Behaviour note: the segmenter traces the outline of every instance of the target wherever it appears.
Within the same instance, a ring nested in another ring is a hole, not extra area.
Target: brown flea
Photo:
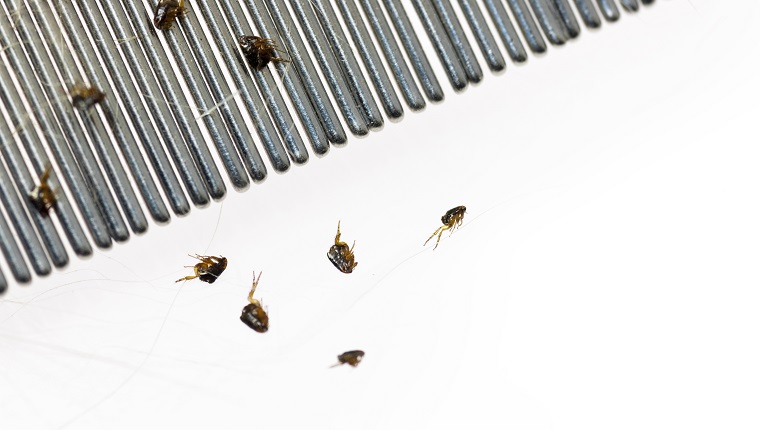
[[[458,206],[451,209],[442,216],[441,220],[444,225],[440,227],[428,238],[423,246],[426,245],[437,233],[438,237],[434,249],[436,249],[440,241],[443,231],[447,230],[451,230],[450,235],[458,227],[462,225],[464,215],[466,211],[466,206]]]
[[[341,354],[337,356],[339,362],[330,367],[334,367],[345,364],[349,364],[350,366],[355,367],[359,364],[365,355],[364,351],[358,350],[351,350],[353,351],[348,351]]]
[[[244,307],[240,318],[242,322],[255,331],[260,333],[264,333],[268,331],[268,316],[260,301],[253,298],[254,294],[262,273],[260,273],[257,279],[254,271],[252,287],[248,297],[249,304]]]
[[[39,184],[34,189],[29,192],[28,197],[42,216],[48,216],[50,209],[56,206],[57,200],[55,192],[48,183],[49,175],[50,177],[51,168],[50,164],[47,164],[42,174],[39,178]]]
[[[185,13],[185,0],[159,0],[155,8],[153,22],[154,26],[160,30],[169,30],[172,26],[177,17]]]
[[[85,111],[104,100],[107,95],[95,87],[88,86],[87,84],[79,82],[73,85],[70,90],[70,95],[72,99],[72,103],[74,107],[80,110]]]
[[[221,256],[217,257],[213,256],[202,256],[195,254],[197,255],[189,255],[201,261],[193,266],[184,266],[186,267],[194,267],[194,275],[187,276],[177,280],[177,282],[199,278],[201,281],[209,283],[214,283],[227,267],[227,259]]]
[[[240,35],[238,39],[239,46],[251,66],[258,70],[265,68],[270,62],[288,62],[288,60],[278,57],[278,47],[272,39],[264,38],[257,36]]]
[[[355,240],[350,249],[345,242],[340,241],[340,222],[339,220],[337,233],[335,237],[335,243],[330,248],[327,254],[328,258],[334,265],[337,269],[346,274],[351,273],[358,264],[354,259],[353,249],[355,244]]]

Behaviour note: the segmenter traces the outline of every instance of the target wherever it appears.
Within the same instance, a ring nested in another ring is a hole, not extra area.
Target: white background
[[[27,286],[12,285],[0,302],[0,428],[88,428],[437,429],[756,429],[760,427],[759,260],[760,227],[758,130],[760,81],[757,40],[758,8],[755,1],[662,0],[599,31],[584,30],[580,39],[494,77],[455,95],[441,73],[448,99],[349,145],[244,192],[138,237]],[[264,270],[257,295],[269,309],[271,328],[267,334],[254,333],[238,320],[250,286],[252,270]],[[172,282],[189,273],[190,252],[229,257],[229,267],[216,284]],[[345,241],[356,241],[357,268],[351,276],[338,272],[325,258],[340,218]],[[462,204],[468,208],[464,226],[434,250],[421,246],[447,209]],[[365,359],[358,368],[330,368],[339,352],[365,349]]]

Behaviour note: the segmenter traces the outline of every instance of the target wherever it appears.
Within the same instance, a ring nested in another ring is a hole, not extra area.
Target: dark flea
[[[201,261],[193,266],[184,266],[186,267],[194,267],[194,275],[187,276],[177,280],[176,282],[184,281],[198,278],[202,281],[210,284],[215,282],[227,267],[227,259],[221,256],[217,257],[213,256],[202,256],[195,254],[197,255],[189,255]]]
[[[257,279],[254,271],[252,287],[248,297],[249,304],[244,307],[240,318],[242,322],[255,331],[259,333],[264,333],[268,331],[268,316],[260,301],[253,298],[254,294],[262,273],[260,273]]]
[[[348,351],[341,354],[337,356],[339,362],[330,367],[340,366],[344,364],[348,364],[353,367],[357,367],[365,355],[364,351],[358,350],[351,350],[353,351]]]
[[[264,38],[257,36],[251,36],[243,35],[238,37],[238,42],[241,49],[249,64],[257,70],[263,69],[271,62],[288,62],[288,60],[279,57],[277,52],[280,50],[272,39]]]
[[[159,0],[155,8],[153,22],[155,27],[160,30],[169,30],[172,26],[177,17],[182,15],[185,11],[185,0]]]
[[[57,203],[55,192],[48,183],[49,175],[50,177],[51,167],[48,163],[39,179],[39,184],[34,189],[29,192],[28,197],[42,216],[48,216],[50,211]]]
[[[328,258],[334,265],[340,271],[347,274],[352,273],[353,270],[358,264],[354,259],[353,249],[355,244],[355,240],[350,249],[345,242],[340,241],[340,222],[339,220],[337,233],[335,237],[335,242],[333,246],[331,246],[327,254]]]
[[[436,249],[440,241],[442,233],[446,230],[451,230],[450,235],[458,227],[462,225],[464,215],[466,211],[466,206],[458,206],[446,212],[444,216],[442,216],[441,220],[444,225],[440,227],[428,238],[423,246],[426,245],[437,233],[438,237],[434,249]]]
[[[73,85],[70,91],[73,106],[80,110],[85,111],[104,100],[107,95],[95,87],[92,87],[80,82]]]

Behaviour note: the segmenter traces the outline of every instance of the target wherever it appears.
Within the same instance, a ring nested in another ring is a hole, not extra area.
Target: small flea
[[[268,325],[269,319],[265,310],[259,300],[253,298],[253,296],[261,276],[261,271],[257,279],[254,271],[252,287],[248,296],[249,304],[243,308],[240,318],[242,322],[255,331],[260,333],[264,333],[268,331]]]
[[[34,189],[29,192],[28,197],[42,216],[48,216],[50,209],[56,206],[57,200],[55,192],[48,183],[49,175],[50,177],[51,167],[48,163],[39,179],[39,184]]]
[[[350,249],[345,242],[340,241],[340,220],[338,226],[337,233],[335,237],[335,243],[330,248],[327,254],[328,258],[334,265],[340,271],[347,274],[352,273],[353,270],[358,264],[354,259],[353,249],[355,244],[355,240]]]
[[[337,356],[339,362],[330,367],[341,366],[339,365],[348,364],[353,367],[357,367],[365,355],[364,351],[358,350],[351,350]]]
[[[177,17],[185,13],[185,0],[159,0],[155,8],[154,13],[153,23],[155,27],[161,30],[169,30]]]
[[[252,36],[242,35],[238,37],[239,45],[244,55],[249,62],[256,70],[260,70],[264,68],[271,62],[288,62],[288,60],[279,57],[277,51],[279,51],[278,47],[272,39],[264,38],[257,36]]]
[[[209,283],[214,283],[227,267],[227,259],[221,256],[217,257],[213,256],[202,256],[195,254],[197,255],[189,255],[201,261],[193,266],[184,266],[186,267],[194,267],[194,275],[187,276],[177,280],[177,282],[199,278],[201,281]]]
[[[70,91],[70,95],[72,99],[72,105],[79,110],[85,111],[104,100],[107,95],[95,87],[92,87],[80,82],[73,85]]]
[[[462,225],[464,215],[466,211],[466,206],[457,206],[446,212],[444,216],[442,216],[441,220],[444,225],[438,228],[426,241],[423,246],[426,245],[437,233],[438,237],[434,249],[436,249],[440,241],[443,231],[447,230],[451,230],[450,235],[458,227]]]

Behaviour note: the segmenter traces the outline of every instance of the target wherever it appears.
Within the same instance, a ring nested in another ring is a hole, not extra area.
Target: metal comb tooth
[[[573,13],[568,0],[551,0],[550,7],[551,5],[558,15],[561,23],[565,28],[566,32],[570,38],[576,38],[580,33],[580,26],[578,21]]]
[[[412,0],[415,9],[423,24],[423,26],[444,68],[450,83],[455,91],[462,91],[467,87],[468,83],[467,76],[463,66],[459,60],[452,44],[446,34],[442,24],[438,19],[434,6],[428,0]]]
[[[439,21],[442,25],[448,37],[465,72],[468,81],[474,83],[480,82],[483,78],[483,73],[462,27],[457,18],[449,0],[433,0],[433,6],[437,14]]]
[[[10,268],[12,274],[17,282],[22,283],[26,283],[31,281],[31,274],[21,254],[21,252],[10,230],[4,215],[4,211],[0,209],[0,248]],[[0,286],[0,289],[4,290],[6,286]],[[2,280],[5,281],[4,277]]]
[[[484,16],[480,10],[474,2],[470,0],[459,0],[459,4],[471,30],[474,35],[483,56],[490,70],[497,72],[504,70],[506,67],[506,62],[499,49],[493,36],[490,32]]]
[[[613,0],[597,0],[597,3],[604,17],[608,21],[613,22],[618,20],[620,16],[619,10],[617,6]]]
[[[337,0],[338,5],[343,16],[355,45],[356,45],[382,104],[385,112],[388,117],[395,120],[401,119],[403,115],[403,108],[387,73],[386,73],[378,54],[371,42],[371,38],[363,22],[355,3],[344,0]]]
[[[0,271],[0,294],[4,293],[7,289],[8,285],[8,283],[1,269]]]
[[[291,57],[291,62],[297,70],[300,77],[311,99],[312,104],[319,115],[329,139],[333,144],[340,145],[345,144],[347,139],[346,135],[321,81],[314,65],[308,59],[308,50],[298,35],[295,24],[286,7],[283,0],[265,0],[270,15],[276,26],[280,36],[285,44]],[[260,11],[255,4],[255,0],[246,0],[246,4],[254,16],[258,12],[264,15],[266,11]]]
[[[585,25],[590,28],[597,28],[601,26],[601,20],[599,15],[591,0],[575,0],[576,9],[577,9],[583,20]]]
[[[544,34],[551,44],[562,45],[569,39],[569,34],[567,34],[565,27],[559,23],[559,21],[551,9],[547,0],[528,0],[534,14],[542,29]]]
[[[383,110],[387,119],[400,119],[404,112],[397,90],[412,110],[424,109],[427,101],[440,102],[445,96],[407,13],[412,6],[456,92],[485,77],[478,61],[482,58],[493,72],[507,67],[481,7],[485,8],[512,62],[526,62],[527,52],[512,20],[516,21],[529,49],[537,54],[547,51],[545,39],[557,46],[580,34],[580,22],[590,29],[601,25],[600,13],[608,22],[620,18],[619,6],[630,13],[639,10],[639,0],[539,0],[507,0],[509,11],[500,0],[458,0],[459,13],[449,0],[415,0],[406,6],[399,0],[338,0],[335,5],[325,0],[264,1],[245,0],[245,5],[229,0],[205,1],[185,0],[186,13],[180,13],[170,30],[155,30],[149,20],[154,0],[93,5],[81,0],[69,2],[1,0],[0,17],[9,23],[0,27],[0,100],[4,109],[0,122],[0,247],[14,280],[23,283],[67,264],[69,256],[57,229],[58,223],[76,255],[91,255],[92,248],[81,222],[85,224],[96,246],[106,248],[148,228],[146,212],[158,223],[169,221],[169,208],[179,216],[190,211],[190,201],[197,207],[225,197],[226,187],[217,160],[234,188],[241,190],[266,178],[267,167],[258,150],[263,149],[274,171],[287,171],[291,163],[305,163],[310,156],[299,130],[303,131],[316,155],[328,153],[330,143],[340,145],[347,141],[340,115],[353,134],[361,135],[384,126]],[[241,34],[271,38],[282,49],[285,60],[271,62],[281,84],[268,67],[256,71],[239,50],[237,40]],[[105,99],[84,112],[71,105],[69,89],[80,81],[109,91]],[[50,165],[49,185],[57,189],[55,207],[45,217],[27,196]],[[0,293],[9,282],[0,269]],[[285,102],[280,85],[287,93],[291,103]],[[218,156],[212,156],[209,145],[214,145]],[[480,59],[470,40],[474,36]],[[302,127],[293,127],[296,115]],[[459,12],[469,28],[462,27]],[[79,212],[69,203],[73,197]]]
[[[394,37],[391,29],[378,3],[370,0],[360,0],[363,9],[386,60],[392,72],[408,106],[414,111],[418,111],[424,109],[426,105],[425,99],[414,80],[411,71],[401,55],[401,50]]]
[[[335,12],[329,2],[322,0],[310,0],[311,5],[317,19],[322,27],[322,31],[327,38],[327,46],[331,47],[335,59],[341,70],[344,81],[353,97],[354,101],[358,104],[369,128],[377,130],[383,128],[384,120],[368,86],[345,34],[342,29]]]
[[[399,0],[382,0],[388,14],[391,19],[423,89],[423,90],[430,101],[439,102],[444,99],[443,90],[433,72],[432,68],[412,26],[407,14]]]
[[[638,1],[636,0],[620,0],[621,5],[625,10],[629,12],[633,12],[638,11],[639,7]]]
[[[527,61],[527,53],[511,21],[501,0],[483,0],[496,29],[512,61],[520,63]]]
[[[353,98],[347,84],[343,78],[339,64],[329,49],[330,43],[327,36],[319,29],[319,20],[310,0],[290,0],[293,11],[316,58],[338,106],[349,129],[354,135],[361,136],[366,135],[369,130],[368,119],[360,110]],[[341,45],[344,41],[338,41]]]
[[[531,51],[537,54],[544,53],[547,49],[546,44],[541,35],[536,24],[533,19],[527,6],[523,0],[506,0],[512,12],[513,16],[521,30],[527,44]]]

